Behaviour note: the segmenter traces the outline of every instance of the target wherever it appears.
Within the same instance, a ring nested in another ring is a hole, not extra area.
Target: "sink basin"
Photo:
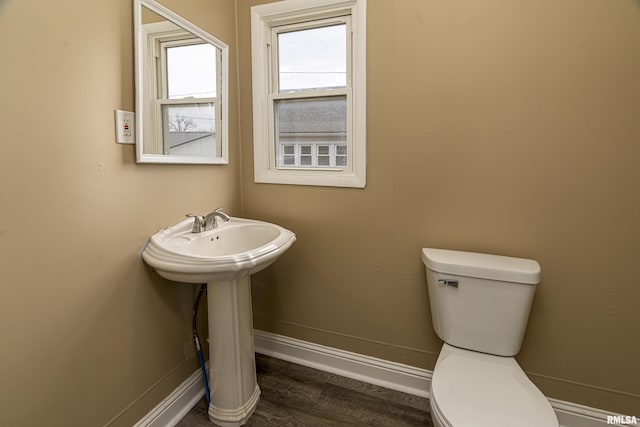
[[[219,221],[218,228],[200,233],[191,233],[194,219],[190,218],[156,233],[149,240],[142,254],[143,259],[161,276],[170,280],[189,283],[207,283],[207,293],[210,370],[209,383],[212,394],[208,411],[209,419],[218,426],[235,427],[245,424],[254,411],[260,396],[255,369],[255,356],[253,342],[253,326],[250,275],[263,269],[271,264],[295,242],[296,236],[290,231],[271,223],[234,217],[225,222]]]
[[[219,226],[215,229],[200,233],[191,233],[194,219],[188,219],[158,232],[151,237],[142,255],[144,260],[156,270],[158,274],[170,280],[189,283],[206,283],[222,280],[229,280],[241,275],[253,274],[267,267],[272,263],[296,241],[295,234],[277,225],[260,221],[233,217],[227,222],[219,221]]]

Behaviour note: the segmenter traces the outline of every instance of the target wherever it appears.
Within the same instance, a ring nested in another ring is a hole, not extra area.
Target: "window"
[[[220,75],[221,53],[220,49],[167,21],[144,24],[147,47],[150,57],[149,63],[154,65],[145,71],[149,89],[145,96],[149,111],[152,111],[144,125],[147,129],[144,135],[157,135],[152,144],[144,144],[147,153],[195,157],[222,157],[221,131],[221,110],[219,93]]]
[[[287,0],[252,7],[252,38],[254,133],[255,182],[352,187],[364,188],[366,175],[366,153],[365,0],[310,0],[304,1]]]
[[[347,164],[347,145],[328,144],[312,144],[288,143],[286,144],[279,144],[277,148],[278,151],[277,164],[287,167],[302,168],[330,168],[343,169]]]

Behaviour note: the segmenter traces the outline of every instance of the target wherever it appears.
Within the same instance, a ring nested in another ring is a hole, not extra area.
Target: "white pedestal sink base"
[[[208,311],[210,371],[209,379],[211,402],[208,411],[209,418],[213,423],[223,427],[244,425],[254,411],[260,396],[260,391],[256,380],[250,281],[250,275],[268,267],[296,241],[295,234],[277,225],[250,219],[232,218],[213,229],[197,233],[192,232],[194,219],[190,218],[152,235],[142,253],[142,257],[160,276],[173,281],[208,285]]]
[[[258,403],[261,391],[257,383],[253,394],[243,407],[237,408],[237,410],[231,410],[215,407],[212,402],[208,410],[209,419],[216,425],[226,427],[231,427],[240,426],[246,423],[251,415],[252,415]]]
[[[260,391],[257,382],[255,366],[250,278],[248,274],[234,280],[215,282],[207,284],[208,310],[210,376],[209,381],[211,401],[208,411],[209,418],[214,424],[225,427],[232,427],[244,425],[254,411],[259,399]]]

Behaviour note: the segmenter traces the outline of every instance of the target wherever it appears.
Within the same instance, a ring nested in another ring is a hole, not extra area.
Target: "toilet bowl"
[[[515,360],[510,357],[490,355],[458,348],[444,344],[437,362],[431,382],[430,399],[432,418],[437,427],[465,426],[490,427],[509,426],[532,427],[559,426],[554,411],[546,398],[527,377]]]
[[[537,262],[518,258],[428,248],[422,250],[422,259],[425,264],[434,330],[444,343],[437,361],[431,382],[430,399],[432,419],[436,427],[558,427],[558,422],[553,409],[546,398],[529,379],[513,357],[520,349],[536,285],[540,282],[540,268]]]

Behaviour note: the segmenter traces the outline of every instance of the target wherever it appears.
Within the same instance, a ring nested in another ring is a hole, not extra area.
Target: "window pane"
[[[210,44],[206,43],[199,44],[171,47],[166,48],[168,99],[178,99],[192,97],[198,98],[211,97],[216,97],[216,48]]]
[[[336,167],[346,167],[347,165],[347,146],[345,145],[339,145],[337,146],[336,147],[336,160],[335,158]]]
[[[330,26],[282,33],[278,33],[279,92],[321,88],[339,88],[346,87],[347,66],[346,61],[346,24]]]
[[[202,104],[182,105],[166,104],[162,105],[162,113],[164,134],[165,154],[192,156],[216,156],[215,131],[215,106],[212,102]]]
[[[300,146],[301,150],[300,163],[301,166],[311,166],[312,164],[312,146],[308,145],[304,146]]]
[[[281,147],[294,144],[302,147],[300,152],[304,153],[303,149],[313,144],[317,145],[318,154],[323,154],[328,163],[329,157],[329,144],[346,144],[346,96],[288,100],[275,100],[275,106],[277,125],[276,138],[277,152],[281,154]],[[278,156],[276,166],[287,166],[282,157]],[[318,166],[325,167],[329,165],[318,155]],[[304,164],[303,166],[311,167],[311,164]]]
[[[318,166],[330,166],[330,156],[329,158],[330,151],[330,147],[327,145],[320,145],[322,146],[318,146]]]
[[[282,153],[283,151],[282,160],[283,164],[289,166],[294,166],[295,164],[295,146],[293,145],[286,145],[282,146]]]

